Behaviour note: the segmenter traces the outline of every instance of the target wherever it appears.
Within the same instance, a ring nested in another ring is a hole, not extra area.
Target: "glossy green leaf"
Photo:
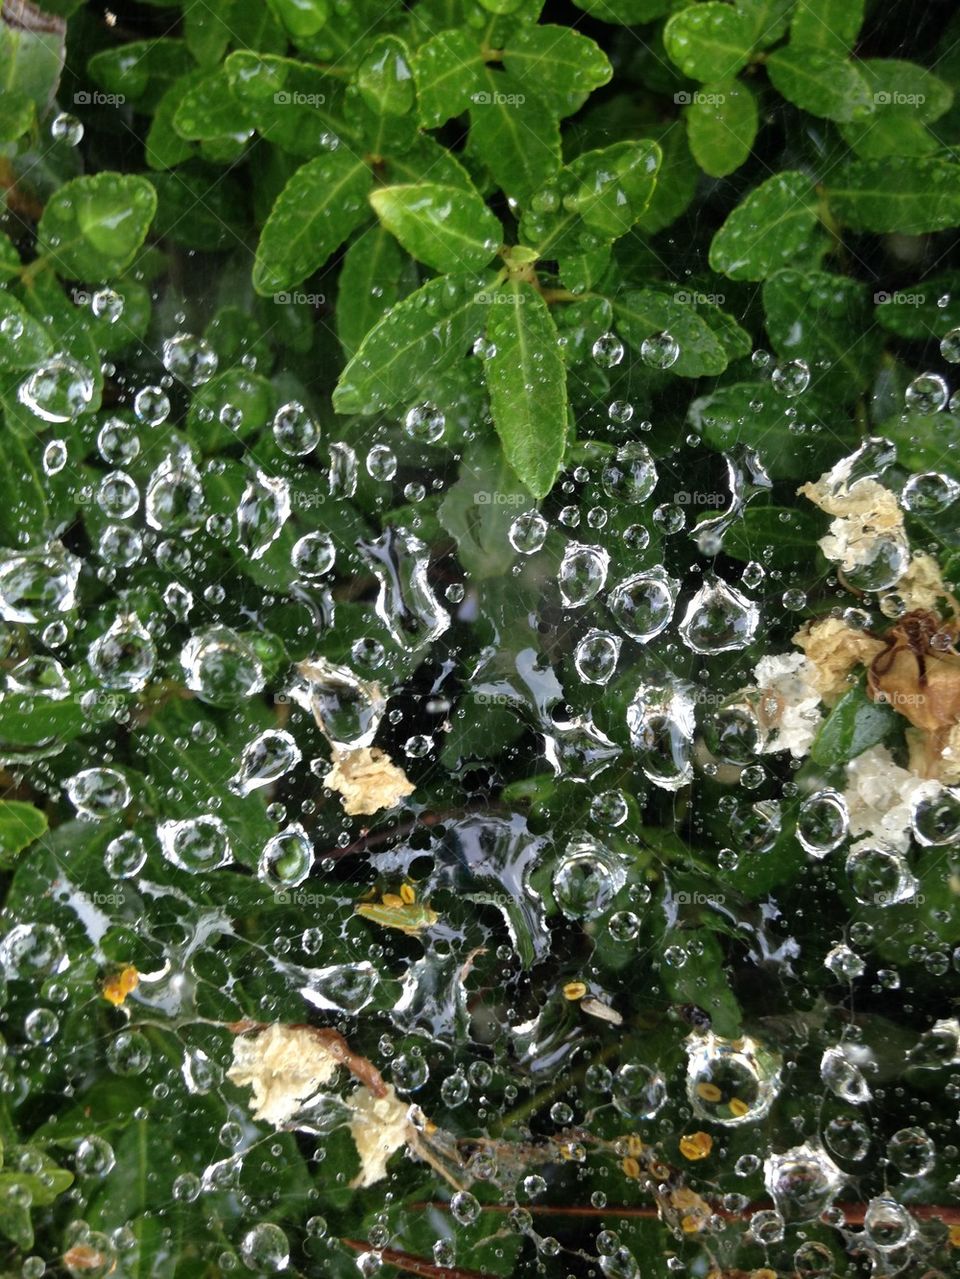
[[[814,763],[826,768],[847,762],[888,738],[897,721],[897,712],[888,704],[871,701],[861,684],[847,692],[830,712],[820,729],[811,749],[811,757]]]
[[[503,451],[493,443],[484,442],[472,445],[466,452],[461,463],[459,480],[449,488],[439,509],[439,520],[445,530],[456,539],[458,559],[472,578],[479,581],[506,574],[517,555],[509,540],[509,529],[516,516],[530,507],[530,496],[508,463]]]
[[[329,16],[329,7],[328,0],[268,0],[271,8],[294,40],[303,39],[316,35],[324,26]]]
[[[559,169],[561,156],[559,128],[556,114],[542,101],[528,92],[508,74],[485,67],[481,75],[481,88],[471,94],[469,144],[471,149],[487,167],[499,186],[511,197],[524,202],[544,185]]]
[[[488,264],[503,242],[503,230],[498,220],[473,190],[422,183],[378,188],[370,195],[370,201],[380,221],[414,257],[438,271],[479,270]]]
[[[14,20],[0,25],[0,90],[31,99],[39,114],[44,114],[54,99],[63,69],[65,57],[64,31],[51,28],[43,29],[43,23],[18,23]]]
[[[841,401],[855,397],[868,386],[869,373],[878,352],[877,334],[871,331],[866,287],[848,277],[817,271],[808,272],[787,269],[767,278],[762,289],[767,331],[776,353],[784,360],[804,359],[811,371],[810,387],[813,391],[835,395]]]
[[[357,350],[365,336],[373,326],[415,283],[415,274],[395,239],[384,227],[376,226],[363,231],[346,251],[339,278],[336,320],[338,338],[348,358]]]
[[[891,155],[915,156],[936,152],[941,144],[936,132],[927,127],[949,110],[953,102],[953,92],[947,83],[918,64],[894,59],[869,59],[858,65],[870,88],[875,110],[866,121],[843,126],[843,136],[861,159],[876,159]]]
[[[950,331],[960,326],[960,272],[950,271],[933,275],[911,284],[906,283],[896,288],[877,289],[872,296],[877,322],[885,329],[902,337],[926,342],[932,338],[941,339]]]
[[[484,63],[479,43],[474,35],[467,31],[453,29],[440,32],[420,46],[412,60],[418,95],[420,121],[427,128],[434,128],[465,112],[471,104],[472,95],[482,89]]]
[[[737,80],[729,80],[714,84],[704,85],[701,91],[689,95],[690,101],[685,114],[690,149],[701,168],[712,177],[723,177],[734,171],[743,164],[751,152],[759,124],[759,113],[755,96],[747,85]]]
[[[53,351],[53,342],[46,330],[14,297],[7,293],[0,293],[0,369],[32,369]]]
[[[832,213],[839,221],[855,230],[918,235],[960,226],[960,165],[947,159],[931,158],[912,159],[898,156],[883,160],[854,161],[830,174],[826,184],[827,196]]]
[[[699,168],[690,150],[686,131],[671,126],[655,133],[653,137],[661,155],[656,184],[647,207],[638,220],[640,230],[654,234],[675,222],[690,205],[694,198],[699,180]]]
[[[132,260],[145,239],[157,208],[156,192],[147,180],[135,175],[103,172],[66,182],[46,206],[38,228],[38,250],[49,257],[59,273],[67,278],[98,280],[119,274]]]
[[[788,571],[805,562],[816,572],[817,542],[822,535],[822,522],[813,511],[796,508],[750,505],[723,535],[723,552],[742,562],[759,562],[765,566]],[[763,453],[767,457],[768,443]]]
[[[238,50],[228,56],[224,65],[233,97],[241,106],[244,119],[265,139],[298,156],[312,158],[329,149],[331,136],[348,137],[352,130],[343,116],[344,92],[342,83],[335,77],[301,60]]]
[[[796,46],[824,51],[843,56],[848,53],[856,41],[864,18],[865,0],[796,0],[791,26],[791,43]]]
[[[813,115],[842,123],[862,120],[872,115],[875,108],[869,84],[856,65],[843,57],[833,53],[791,45],[776,51],[767,60],[766,69],[772,83],[781,95],[796,106]]]
[[[720,0],[708,0],[682,9],[672,15],[664,30],[664,45],[669,56],[687,77],[704,82],[717,82],[733,76],[747,64],[753,45],[754,28],[748,16]]]
[[[728,359],[725,348],[706,321],[686,302],[650,289],[627,292],[613,300],[617,329],[638,352],[645,339],[667,331],[679,345],[680,353],[668,370],[673,374],[686,377],[717,376],[727,367]]]
[[[856,436],[852,423],[843,421],[830,401],[818,401],[807,392],[794,404],[778,393],[770,382],[731,383],[693,401],[688,410],[687,421],[716,451],[725,452],[738,443],[757,449],[773,480],[786,479],[800,481],[821,473],[838,448],[853,449]]]
[[[433,279],[389,309],[365,338],[341,375],[333,395],[334,409],[341,413],[371,413],[410,404],[429,377],[463,359],[481,333],[484,324],[485,294],[475,277],[456,277]]]
[[[261,233],[253,274],[254,285],[258,293],[266,295],[282,292],[301,282],[324,263],[364,217],[367,194],[372,184],[370,170],[365,161],[341,149],[309,161],[296,171],[279,196]]]
[[[194,83],[185,91],[173,118],[173,125],[178,134],[187,141],[206,141],[228,137],[245,138],[252,128],[241,103],[237,101],[232,92],[230,79],[225,69],[220,69]]]
[[[16,856],[28,847],[46,831],[48,824],[47,816],[31,804],[19,801],[0,801],[0,865],[8,866]]]
[[[409,50],[402,40],[395,36],[383,36],[371,45],[357,71],[357,83],[361,96],[371,111],[390,116],[402,116],[411,111],[416,103],[416,91]]]
[[[493,349],[485,358],[484,373],[495,424],[506,458],[516,475],[535,497],[542,498],[551,490],[562,462],[566,442],[568,413],[566,372],[558,343],[556,327],[542,298],[528,283],[506,283],[492,296],[486,332]]]
[[[814,247],[817,215],[813,189],[809,177],[801,172],[788,170],[765,180],[736,207],[712,239],[709,255],[711,268],[735,280],[761,280],[782,267],[794,264],[798,256],[809,256]]]
[[[12,142],[18,139],[32,127],[36,117],[36,109],[33,99],[21,92],[7,90],[0,97],[0,142]]]
[[[612,68],[606,56],[594,41],[568,27],[545,24],[520,27],[503,49],[503,65],[517,82],[565,115],[579,109],[589,94],[609,81],[612,75]]]
[[[95,83],[114,99],[103,104],[119,106],[134,102],[143,111],[152,111],[174,83],[193,69],[189,50],[185,42],[176,39],[161,38],[135,41],[101,49],[90,58],[87,70]]]

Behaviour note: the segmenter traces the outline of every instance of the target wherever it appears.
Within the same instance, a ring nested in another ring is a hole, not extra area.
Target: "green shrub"
[[[960,1036],[949,980],[960,965],[960,737],[958,400],[950,379],[960,360],[959,22],[948,6],[909,0],[479,0],[149,0],[108,10],[76,0],[23,1],[0,23],[0,408],[0,731],[5,1053],[0,1104],[0,1267],[6,1275],[209,1276],[232,1273],[606,1276],[948,1274],[960,1227],[955,1122]]]

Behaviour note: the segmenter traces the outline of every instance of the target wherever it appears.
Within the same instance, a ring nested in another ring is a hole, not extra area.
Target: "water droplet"
[[[222,820],[210,814],[183,820],[167,820],[158,825],[157,832],[164,857],[174,866],[191,873],[205,873],[219,868],[229,863],[233,858],[228,832]]]
[[[181,664],[185,672],[187,687],[205,702],[215,706],[228,707],[261,691],[264,685],[264,672],[258,656],[246,640],[228,627],[215,626],[193,635],[183,647],[180,657]]]
[[[680,584],[659,567],[634,575],[618,585],[608,596],[607,604],[614,619],[626,635],[642,643],[647,643],[665,629],[672,619]]]
[[[609,553],[602,547],[574,542],[568,542],[558,572],[558,581],[562,600],[565,606],[573,608],[584,606],[602,590],[606,581],[610,558]]]
[[[679,628],[681,637],[688,648],[698,654],[709,655],[742,649],[750,643],[759,623],[760,615],[757,606],[734,588],[717,578],[712,578],[701,588],[690,602]]]
[[[297,401],[291,401],[278,408],[273,420],[273,435],[279,448],[285,453],[291,456],[306,456],[317,446],[321,438],[320,426],[311,416],[303,404]]]
[[[243,491],[236,513],[237,531],[237,542],[241,549],[254,560],[262,558],[279,535],[291,511],[289,484],[285,479],[270,477],[258,469]]]
[[[650,336],[643,340],[640,349],[641,357],[644,363],[653,368],[663,370],[670,368],[675,364],[680,354],[680,346],[676,339],[668,332],[664,331]]]
[[[18,388],[18,400],[31,412],[44,421],[52,423],[66,423],[74,421],[89,408],[94,396],[94,381],[88,370],[77,361],[65,355],[57,355],[37,368]]]
[[[186,333],[178,333],[164,343],[162,353],[162,362],[167,371],[187,386],[196,387],[208,382],[216,373],[218,365],[218,357],[213,347],[206,339]]]

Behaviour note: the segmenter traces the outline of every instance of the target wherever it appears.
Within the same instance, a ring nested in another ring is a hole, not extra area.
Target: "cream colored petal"
[[[380,749],[364,747],[348,751],[334,753],[331,769],[324,778],[324,784],[341,795],[344,812],[348,815],[371,815],[379,811],[394,807],[416,790],[401,768],[393,763],[388,755]]]

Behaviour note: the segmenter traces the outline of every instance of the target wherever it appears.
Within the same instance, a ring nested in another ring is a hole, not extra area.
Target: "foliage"
[[[274,0],[151,0],[111,7],[44,0],[27,22],[0,22],[0,545],[3,958],[8,1046],[0,1105],[0,1264],[9,1275],[53,1272],[183,1279],[247,1269],[344,1276],[393,1267],[437,1279],[506,1274],[675,1274],[852,1274],[864,1203],[887,1192],[918,1211],[903,1265],[945,1273],[957,1192],[946,976],[960,951],[956,888],[960,822],[933,841],[908,836],[895,896],[841,843],[823,858],[802,842],[805,799],[852,786],[850,765],[880,747],[907,776],[916,722],[860,668],[803,752],[751,747],[740,708],[759,659],[789,652],[800,625],[841,613],[860,633],[893,643],[899,575],[859,584],[823,554],[829,518],[796,491],[869,441],[857,464],[899,496],[907,542],[960,582],[955,479],[960,411],[947,383],[960,358],[960,60],[957,16],[920,0]],[[248,1092],[225,1079],[239,1023],[333,1027],[428,1117],[422,1148],[392,1157],[388,1181],[351,1189],[360,1164],[338,1093],[290,1132],[251,1120]],[[839,1165],[851,1232],[811,1212],[765,1242],[746,1230],[749,1203],[769,1205],[761,1163],[809,1139]],[[778,1095],[741,1124],[707,1115],[684,1086],[687,1050],[708,1023],[723,1038],[753,1037]],[[331,721],[383,696],[373,737],[415,789],[399,806],[350,814],[330,781],[337,740]],[[699,589],[719,580],[748,602],[730,644],[690,643]],[[297,663],[349,666],[362,685],[318,720],[297,692]],[[298,754],[263,786],[238,783],[249,743],[288,731]],[[946,592],[928,659],[951,697],[957,607]],[[675,589],[662,627],[643,635],[643,603],[623,593],[659,570]],[[827,1051],[863,1068],[874,1097],[870,1118],[823,1074]],[[701,1224],[682,1193],[725,1212]]]

